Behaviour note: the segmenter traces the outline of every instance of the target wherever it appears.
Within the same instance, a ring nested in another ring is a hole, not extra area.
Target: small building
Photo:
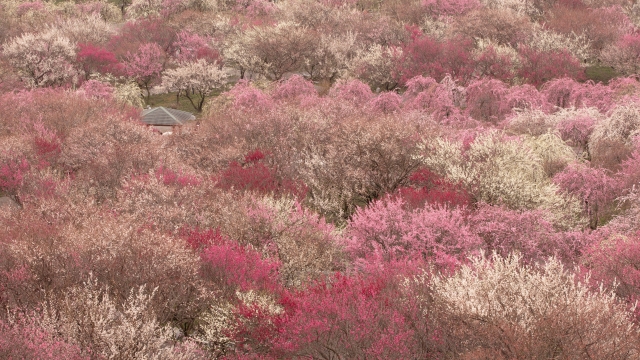
[[[157,107],[153,108],[144,109],[142,113],[142,121],[146,124],[152,126],[161,133],[173,132],[177,132],[179,127],[184,125],[188,122],[196,119],[194,115],[188,112],[164,107]]]

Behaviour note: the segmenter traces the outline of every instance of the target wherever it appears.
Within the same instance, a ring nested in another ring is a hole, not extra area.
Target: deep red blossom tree
[[[505,82],[509,82],[513,79],[514,73],[514,65],[512,60],[507,55],[499,54],[493,46],[487,46],[476,58],[474,62],[474,75],[480,78],[485,77],[493,78]]]
[[[473,71],[473,61],[471,56],[471,52],[473,45],[471,41],[465,38],[459,38],[441,41],[435,39],[423,34],[417,30],[413,30],[411,34],[411,40],[402,47],[402,56],[400,59],[396,70],[399,81],[404,84],[410,79],[419,75],[432,77],[438,81],[442,80],[449,73],[454,79],[464,81],[468,80]]]
[[[100,74],[111,73],[118,75],[120,73],[122,65],[118,63],[118,61],[114,53],[102,47],[89,43],[80,43],[78,45],[77,60],[84,72],[85,79],[89,79],[90,75],[96,73]]]
[[[180,171],[177,172],[163,166],[160,166],[155,172],[156,177],[165,185],[174,185],[179,187],[192,186],[196,186],[200,184],[201,180],[195,175],[187,173]]]
[[[189,232],[187,240],[191,240],[191,244],[195,245],[194,239],[206,243],[201,251],[201,276],[218,290],[222,290],[225,295],[230,296],[235,295],[235,291],[262,291],[275,292],[279,291],[278,271],[281,263],[274,259],[265,258],[257,251],[249,246],[243,246],[223,236],[217,231],[210,230],[205,232],[193,231]]]
[[[412,174],[409,178],[410,186],[400,188],[389,196],[402,198],[407,209],[415,209],[422,208],[425,204],[451,206],[452,207],[463,207],[471,204],[472,200],[470,195],[460,184],[454,184],[426,169],[420,169]]]
[[[578,59],[566,50],[562,51],[557,50],[551,51],[539,51],[525,46],[519,47],[519,52],[521,59],[521,65],[516,74],[529,83],[537,87],[554,78],[569,77],[579,81],[585,79],[584,71]]]
[[[274,355],[280,358],[290,358],[305,357],[322,359],[347,358],[352,359],[427,358],[436,357],[440,338],[436,327],[418,305],[415,294],[399,285],[395,271],[380,271],[373,274],[348,276],[338,274],[294,294],[289,303],[289,308],[282,322],[280,332],[274,342]]]
[[[261,150],[257,149],[246,155],[243,162],[232,161],[229,165],[227,169],[223,170],[216,178],[218,187],[225,189],[232,189],[240,191],[254,191],[263,194],[269,194],[277,196],[286,195],[291,195],[299,199],[303,199],[307,193],[307,187],[301,182],[288,179],[280,179],[275,172],[263,162],[266,156]]]

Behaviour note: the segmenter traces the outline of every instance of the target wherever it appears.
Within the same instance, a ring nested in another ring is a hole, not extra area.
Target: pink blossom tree
[[[375,96],[368,85],[358,80],[349,80],[351,81],[341,82],[332,87],[329,94],[332,97],[358,105],[367,103],[369,101]]]
[[[506,99],[509,108],[516,109],[546,110],[548,106],[547,102],[544,96],[539,92],[537,88],[529,84],[523,84],[509,87]]]
[[[616,177],[619,183],[618,184],[621,192],[627,192],[630,190],[640,182],[640,150],[637,145],[634,150],[627,159],[623,161],[620,167],[620,170],[616,173]]]
[[[439,269],[448,270],[455,267],[464,261],[470,255],[482,249],[482,241],[466,223],[464,211],[459,208],[453,209],[428,206],[414,210],[405,209],[402,199],[383,199],[373,203],[366,208],[359,209],[348,224],[347,231],[347,251],[358,261],[368,261],[381,262],[394,260],[415,259],[420,259],[435,263]]]
[[[610,110],[614,104],[614,89],[600,83],[594,84],[591,80],[583,83],[571,78],[558,78],[548,82],[542,87],[541,91],[545,96],[550,104],[558,108],[570,108],[593,107],[604,113]]]
[[[553,106],[557,108],[568,108],[577,107],[581,105],[580,101],[581,99],[582,86],[575,79],[564,77],[563,78],[553,79],[544,84],[544,85],[541,89],[541,93],[546,96],[548,102]]]
[[[287,80],[279,82],[275,89],[271,93],[272,98],[277,101],[287,101],[296,100],[302,103],[311,103],[318,99],[318,92],[315,88],[312,82],[305,79],[301,76],[296,74],[288,78]]]
[[[233,106],[237,109],[246,112],[266,112],[275,106],[273,99],[260,90],[253,86],[247,80],[241,80],[232,88],[226,93],[232,97]]]
[[[399,95],[394,92],[383,92],[374,98],[369,102],[373,109],[380,112],[385,113],[390,113],[399,112],[401,109],[402,99]]]
[[[115,53],[117,58],[121,59],[129,53],[135,53],[142,44],[154,43],[160,47],[166,54],[172,54],[174,49],[173,45],[176,41],[176,29],[171,26],[168,22],[156,17],[142,19],[138,19],[124,23],[120,31],[112,36],[107,45],[107,49]]]
[[[175,54],[174,58],[178,63],[191,62],[201,59],[203,59],[209,63],[217,62],[221,67],[221,54],[216,50],[211,47],[212,39],[184,30],[177,34],[173,46]]]
[[[561,118],[556,127],[560,134],[562,139],[570,145],[578,148],[581,152],[585,153],[588,160],[590,160],[588,142],[589,144],[589,138],[594,129],[597,120],[587,114],[576,114],[573,116],[568,116]]]
[[[555,256],[564,263],[572,264],[590,244],[590,239],[580,232],[564,232],[555,228],[551,222],[546,218],[546,214],[539,210],[513,210],[500,206],[481,204],[469,217],[469,225],[483,240],[485,248],[489,251],[498,253],[502,256],[508,256],[512,253],[517,252],[521,255],[523,261],[527,263],[534,263],[545,260],[551,256]]]
[[[640,298],[640,248],[638,238],[640,234],[636,233],[626,236],[604,231],[600,236],[599,241],[590,246],[583,257],[581,262],[590,275],[592,283],[595,287],[603,284],[614,291],[617,296],[627,303],[629,307],[635,308],[634,314],[637,320],[640,316],[640,312],[635,304]]]
[[[146,98],[149,99],[150,95],[150,86],[159,79],[165,65],[165,58],[163,50],[155,43],[146,43],[141,45],[135,53],[127,53],[124,60],[124,73],[129,77],[135,80],[139,86],[146,90]]]
[[[10,157],[3,159],[2,163],[0,163],[0,191],[4,194],[11,196],[14,200],[18,200],[18,190],[22,185],[27,174],[31,167],[28,161],[23,157],[10,156]]]
[[[491,79],[483,79],[471,82],[466,88],[467,98],[467,113],[475,119],[495,124],[501,122],[510,111],[506,99],[508,91],[507,86],[499,80]]]
[[[583,205],[586,213],[590,220],[589,225],[591,229],[595,229],[602,224],[602,219],[607,217],[613,209],[613,201],[619,194],[617,181],[613,177],[609,175],[606,169],[573,165],[566,168],[554,176],[553,180],[563,190],[570,194],[579,198]]]
[[[114,87],[109,84],[95,80],[88,80],[83,83],[79,90],[81,92],[87,97],[93,99],[105,99],[109,100],[112,99],[114,91],[115,91]]]
[[[460,101],[458,101],[462,94],[461,89],[447,87],[445,84],[440,84],[430,77],[416,76],[406,82],[407,89],[403,95],[404,101],[404,107],[407,109],[418,109],[426,112],[432,115],[436,120],[445,122],[457,118],[461,115],[459,107]]]
[[[613,67],[619,72],[627,75],[636,74],[640,68],[638,66],[638,60],[640,57],[640,34],[636,33],[623,35],[617,42],[608,45],[603,51],[602,56],[605,63]]]
[[[78,346],[56,338],[43,328],[38,326],[34,321],[23,320],[13,324],[0,321],[0,357],[7,359],[32,359],[53,360],[62,358],[72,360],[87,360],[91,357]]]

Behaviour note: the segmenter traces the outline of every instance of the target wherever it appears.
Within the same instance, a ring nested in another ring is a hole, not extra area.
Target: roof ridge
[[[150,109],[144,109],[142,114],[143,120],[146,124],[159,126],[166,125],[172,126],[175,125],[184,125],[190,121],[195,120],[195,116],[188,112],[176,109],[168,108],[161,106]]]
[[[159,109],[161,109],[180,125],[184,125],[184,123],[178,119],[169,111],[165,107],[161,106],[160,105]]]

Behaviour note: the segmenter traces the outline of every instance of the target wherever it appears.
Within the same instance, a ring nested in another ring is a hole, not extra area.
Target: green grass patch
[[[618,76],[617,72],[611,67],[599,66],[590,66],[585,68],[585,73],[588,80],[592,80],[596,83],[601,82],[604,84],[606,84],[612,79]]]

